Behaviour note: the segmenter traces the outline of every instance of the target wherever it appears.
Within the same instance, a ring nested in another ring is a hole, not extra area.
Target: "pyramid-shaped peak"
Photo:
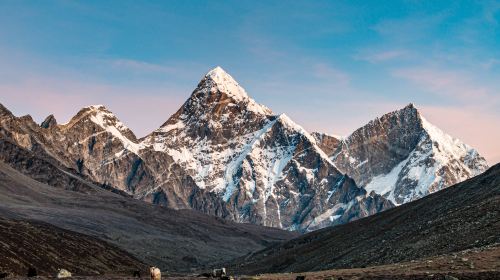
[[[207,89],[210,92],[214,91],[218,91],[222,92],[231,97],[237,102],[245,101],[249,99],[248,95],[242,86],[241,87],[237,81],[223,69],[219,65],[206,74],[198,87]]]
[[[217,83],[223,83],[221,84],[228,83],[237,83],[232,76],[227,73],[224,69],[219,66],[217,66],[208,72],[205,76],[206,77],[212,80]]]
[[[222,68],[223,67],[217,66],[211,70],[207,73],[207,76],[218,75],[230,75]]]

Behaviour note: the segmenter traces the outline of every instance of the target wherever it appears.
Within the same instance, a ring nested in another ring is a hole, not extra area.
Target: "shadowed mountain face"
[[[185,271],[228,260],[290,238],[297,235],[290,232],[248,224],[238,224],[190,210],[174,210],[126,197],[121,194],[112,193],[84,180],[49,157],[41,157],[40,153],[27,150],[5,139],[1,139],[0,144],[2,159],[0,166],[0,217],[11,219],[25,219],[44,222],[62,228],[98,238],[127,251],[145,263],[159,266],[162,270]],[[48,226],[43,232],[52,230]]]
[[[318,146],[315,139],[301,127],[284,115],[276,115],[269,109],[255,102],[237,82],[221,68],[217,67],[205,75],[184,105],[159,128],[144,138],[140,140],[104,106],[90,106],[83,109],[66,124],[59,124],[50,115],[39,127],[28,117],[17,118],[4,108],[0,120],[4,138],[32,152],[40,154],[68,170],[75,170],[76,174],[104,186],[115,188],[138,199],[176,209],[192,209],[238,222],[256,224],[292,230],[308,231],[330,225],[341,224],[385,210],[394,205],[381,196],[357,186],[352,179],[339,171],[324,152]]]
[[[457,139],[453,138],[428,122],[412,104],[404,108],[387,114],[370,122],[366,125],[358,129],[345,139],[318,133],[313,134],[320,146],[340,170],[344,172],[354,179],[358,185],[363,187],[369,192],[373,191],[384,196],[396,204],[402,204],[422,197],[480,174],[488,168],[486,161],[476,150]]]
[[[64,268],[77,275],[93,275],[129,273],[135,270],[146,271],[147,265],[143,263],[128,253],[99,239],[67,230],[43,223],[31,221],[13,220],[0,217],[0,258],[0,272],[8,273],[12,275],[25,275],[30,267],[36,268],[38,275],[54,276],[60,268]]]
[[[483,174],[415,201],[348,224],[322,229],[236,260],[231,270],[243,274],[253,274],[279,272],[317,271],[338,268],[362,267],[414,260],[420,258],[456,252],[471,248],[500,243],[500,164],[497,164]]]

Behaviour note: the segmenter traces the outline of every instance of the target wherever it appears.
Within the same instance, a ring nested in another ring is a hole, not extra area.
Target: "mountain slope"
[[[247,224],[237,224],[190,210],[173,210],[140,201],[107,191],[81,178],[75,173],[51,162],[50,158],[40,158],[39,154],[21,147],[3,138],[0,144],[2,159],[0,167],[0,216],[11,219],[26,219],[48,223],[61,228],[81,233],[101,239],[129,252],[145,263],[157,265],[164,269],[179,271],[186,271],[230,259],[237,256],[296,236],[294,233]]]
[[[488,167],[486,161],[476,150],[456,139],[446,134],[423,118],[418,110],[411,104],[402,109],[389,113],[368,123],[345,138],[339,139],[328,135],[314,134],[321,146],[327,153],[338,168],[349,175],[361,186],[369,192],[373,191],[386,197],[396,204],[401,204],[414,200],[482,173]]]
[[[129,193],[133,193],[134,189],[144,185],[151,185],[152,177],[148,171],[142,164],[142,160],[137,154],[139,146],[135,135],[108,110],[103,105],[84,107],[66,124],[57,124],[54,119],[49,117],[39,126],[28,116],[18,118],[3,106],[0,107],[0,127],[1,133],[18,145],[31,151],[51,158],[66,168],[75,170],[80,174],[104,185],[108,185]]]
[[[497,164],[484,173],[473,178],[420,199],[363,219],[347,224],[323,229],[304,235],[292,240],[249,255],[234,261],[233,271],[245,274],[298,271],[316,271],[337,268],[361,267],[415,260],[416,259],[461,251],[467,249],[500,243],[500,169],[500,164]]]
[[[146,271],[147,266],[128,253],[97,238],[58,228],[48,224],[38,222],[21,220],[13,220],[0,217],[0,244],[0,271],[14,275],[25,275],[30,267],[36,268],[38,275],[55,276],[60,268],[64,268],[77,275],[93,275],[129,273],[135,270]],[[44,257],[40,259],[40,252],[44,252]]]

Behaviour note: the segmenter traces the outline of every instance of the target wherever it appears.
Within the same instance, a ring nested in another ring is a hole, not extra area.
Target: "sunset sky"
[[[257,102],[264,104],[277,113],[285,113],[307,130],[346,135],[375,117],[400,108],[412,102],[430,122],[479,150],[491,165],[500,161],[500,1],[189,1],[16,1],[2,0],[0,4],[0,101],[17,115],[30,114],[38,121],[53,112],[59,122],[65,122],[82,107],[93,104],[104,104],[139,136],[143,136],[160,125],[181,106],[206,72],[219,65],[234,77]]]

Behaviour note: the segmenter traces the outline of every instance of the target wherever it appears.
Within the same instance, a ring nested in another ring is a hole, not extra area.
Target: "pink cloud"
[[[487,87],[483,86],[472,80],[470,76],[457,71],[443,70],[432,68],[416,67],[414,68],[404,68],[395,70],[392,72],[393,76],[407,80],[413,83],[423,89],[432,93],[458,98],[467,101],[473,98],[483,98],[487,97],[491,94],[491,90]]]
[[[313,64],[314,75],[319,78],[331,81],[336,84],[338,85],[345,86],[349,85],[351,80],[350,75],[345,72],[339,69],[333,67],[329,65],[322,63],[318,63],[314,65]]]

